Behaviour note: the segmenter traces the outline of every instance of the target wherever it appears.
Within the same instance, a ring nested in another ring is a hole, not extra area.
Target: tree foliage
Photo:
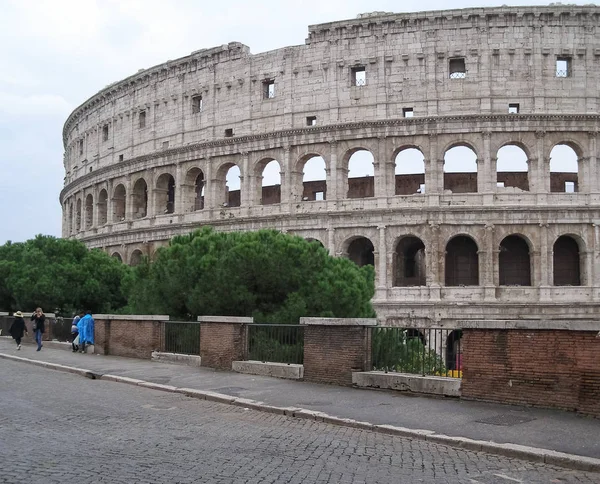
[[[82,242],[40,235],[23,243],[7,243],[0,247],[0,309],[5,311],[28,310],[39,306],[48,312],[58,310],[64,314],[70,314],[76,310],[89,309],[95,312],[109,312],[125,305],[126,301],[121,290],[121,283],[124,276],[129,270],[127,266],[100,250],[89,250]]]
[[[257,322],[297,323],[300,317],[373,317],[374,313],[370,301],[374,292],[374,272],[372,266],[358,267],[350,260],[332,257],[319,244],[272,230],[253,232],[219,233],[207,227],[190,235],[174,237],[168,247],[159,249],[154,262],[144,261],[131,272],[126,281],[130,312],[150,314],[165,314],[184,318],[202,315],[253,316]]]

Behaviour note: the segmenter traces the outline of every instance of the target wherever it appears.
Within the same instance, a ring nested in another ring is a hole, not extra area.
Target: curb
[[[86,369],[46,362],[0,353],[0,358],[27,363],[46,368],[80,375],[92,379],[99,379],[167,392],[181,394],[192,398],[237,406],[264,412],[316,421],[341,426],[371,431],[383,434],[415,439],[468,450],[487,453],[539,463],[543,463],[570,469],[591,472],[600,472],[600,459],[564,453],[547,449],[508,443],[501,444],[489,441],[474,440],[469,438],[448,436],[428,430],[412,429],[390,425],[378,425],[347,418],[336,417],[322,412],[294,407],[279,407],[266,404],[262,402],[244,398],[240,398],[214,392],[154,383],[132,378],[108,374],[102,374]]]

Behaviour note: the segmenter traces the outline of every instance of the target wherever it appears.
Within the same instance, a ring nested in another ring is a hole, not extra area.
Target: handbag
[[[34,333],[37,329],[37,322],[34,320],[32,324],[32,331],[34,331]]]

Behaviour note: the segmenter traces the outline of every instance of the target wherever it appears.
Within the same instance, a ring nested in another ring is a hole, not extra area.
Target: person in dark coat
[[[9,332],[15,341],[17,345],[17,350],[21,350],[21,340],[24,333],[28,334],[23,317],[22,311],[17,311],[14,315],[14,319],[9,330]]]
[[[33,322],[33,329],[35,337],[35,340],[38,346],[36,351],[40,351],[42,347],[42,338],[45,331],[45,316],[41,308],[38,307],[31,317],[31,321]]]

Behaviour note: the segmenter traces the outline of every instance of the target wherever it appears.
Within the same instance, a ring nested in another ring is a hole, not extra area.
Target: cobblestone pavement
[[[0,483],[50,483],[77,482],[143,483],[147,482],[248,484],[271,483],[462,483],[591,483],[600,481],[600,474],[573,471],[419,441],[250,410],[127,385],[89,379],[4,360],[1,365],[0,388]]]

